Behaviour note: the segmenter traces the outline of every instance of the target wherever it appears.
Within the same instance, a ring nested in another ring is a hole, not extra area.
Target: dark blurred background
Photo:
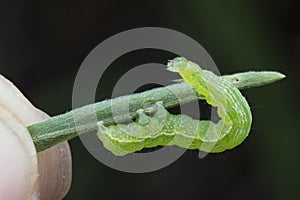
[[[34,105],[51,115],[63,113],[72,109],[72,89],[77,71],[87,54],[98,44],[107,38],[127,29],[148,26],[156,26],[174,29],[188,35],[198,41],[210,54],[218,66],[222,74],[251,70],[274,70],[282,72],[288,76],[285,80],[271,85],[248,90],[243,92],[252,107],[254,121],[250,135],[244,143],[233,150],[218,154],[213,154],[198,160],[197,153],[188,151],[178,160],[162,170],[145,174],[128,174],[111,169],[100,163],[88,153],[78,138],[71,140],[70,143],[73,154],[73,183],[70,191],[65,199],[211,199],[299,199],[300,177],[300,133],[298,125],[299,115],[299,80],[298,76],[300,60],[300,13],[295,0],[280,1],[255,0],[235,1],[118,1],[93,1],[89,0],[61,1],[40,1],[0,0],[0,73],[15,83]],[[123,72],[135,65],[154,61],[164,63],[169,59],[168,55],[157,51],[138,51],[122,58],[113,65],[117,68],[110,68],[110,77],[102,81],[99,99],[109,98],[113,87],[123,68]]]

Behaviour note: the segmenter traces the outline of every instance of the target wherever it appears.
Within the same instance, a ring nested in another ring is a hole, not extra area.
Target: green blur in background
[[[300,137],[298,125],[299,115],[299,80],[297,76],[299,71],[300,35],[299,13],[293,1],[249,1],[163,1],[132,1],[131,3],[123,1],[61,1],[57,3],[50,1],[15,1],[1,0],[0,15],[0,73],[15,83],[34,105],[51,115],[63,113],[72,109],[72,89],[76,74],[83,60],[94,47],[107,38],[127,29],[148,26],[164,27],[179,31],[195,39],[210,53],[222,75],[251,70],[272,70],[284,73],[288,78],[275,84],[243,91],[252,109],[253,117],[253,125],[249,136],[243,144],[232,150],[217,154],[211,154],[200,160],[196,151],[188,151],[179,159],[169,166],[158,171],[144,174],[129,174],[111,169],[99,162],[89,154],[78,138],[70,141],[73,158],[73,183],[69,193],[65,199],[218,199],[299,199],[300,175]],[[114,62],[107,72],[107,76],[100,80],[97,100],[109,98],[115,83],[121,75],[136,65],[151,62],[166,63],[171,54],[157,50],[131,52]]]

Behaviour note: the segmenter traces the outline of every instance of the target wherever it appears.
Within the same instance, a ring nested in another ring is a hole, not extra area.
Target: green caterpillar
[[[169,146],[176,145],[188,149],[197,149],[202,151],[215,153],[224,151],[235,147],[241,143],[247,136],[251,128],[252,118],[250,108],[246,100],[241,94],[239,90],[230,82],[221,78],[209,71],[203,70],[196,64],[182,57],[178,57],[168,62],[167,69],[173,72],[178,72],[182,77],[184,81],[193,86],[197,93],[203,95],[209,104],[218,108],[218,114],[222,120],[216,123],[206,120],[195,120],[188,116],[183,114],[175,115],[169,113],[163,106],[163,102],[156,102],[157,110],[152,117],[146,115],[143,110],[137,110],[137,120],[127,125],[119,124],[105,127],[101,121],[98,124],[98,137],[103,143],[105,148],[109,150],[115,155],[120,156],[135,152],[145,148],[150,148],[158,146]]]

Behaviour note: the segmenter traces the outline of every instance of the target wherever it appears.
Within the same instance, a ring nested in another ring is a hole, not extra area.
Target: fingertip
[[[0,169],[0,199],[18,200],[29,199],[35,187],[35,183],[37,178],[37,161],[35,152],[30,152],[26,145],[21,140],[18,136],[18,134],[29,134],[25,128],[26,127],[21,126],[19,121],[11,115],[9,113],[5,108],[1,107],[0,126],[0,158],[1,162]]]

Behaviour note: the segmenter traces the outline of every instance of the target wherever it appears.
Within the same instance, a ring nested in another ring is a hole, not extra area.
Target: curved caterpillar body
[[[193,86],[197,93],[202,94],[208,103],[218,108],[218,114],[222,119],[217,123],[206,120],[195,120],[188,116],[183,114],[175,115],[169,113],[163,106],[161,102],[156,103],[157,110],[152,117],[148,116],[141,110],[137,111],[138,116],[136,121],[127,125],[119,124],[105,127],[102,122],[98,122],[98,137],[103,142],[104,146],[114,154],[119,156],[138,151],[144,148],[149,148],[159,146],[168,146],[175,145],[189,149],[198,149],[207,152],[221,152],[227,149],[231,149],[240,144],[247,136],[250,130],[252,119],[250,108],[246,100],[232,83],[217,76],[208,70],[203,70],[196,64],[181,57],[177,57],[168,63],[168,70],[179,73],[182,77],[184,81]]]

